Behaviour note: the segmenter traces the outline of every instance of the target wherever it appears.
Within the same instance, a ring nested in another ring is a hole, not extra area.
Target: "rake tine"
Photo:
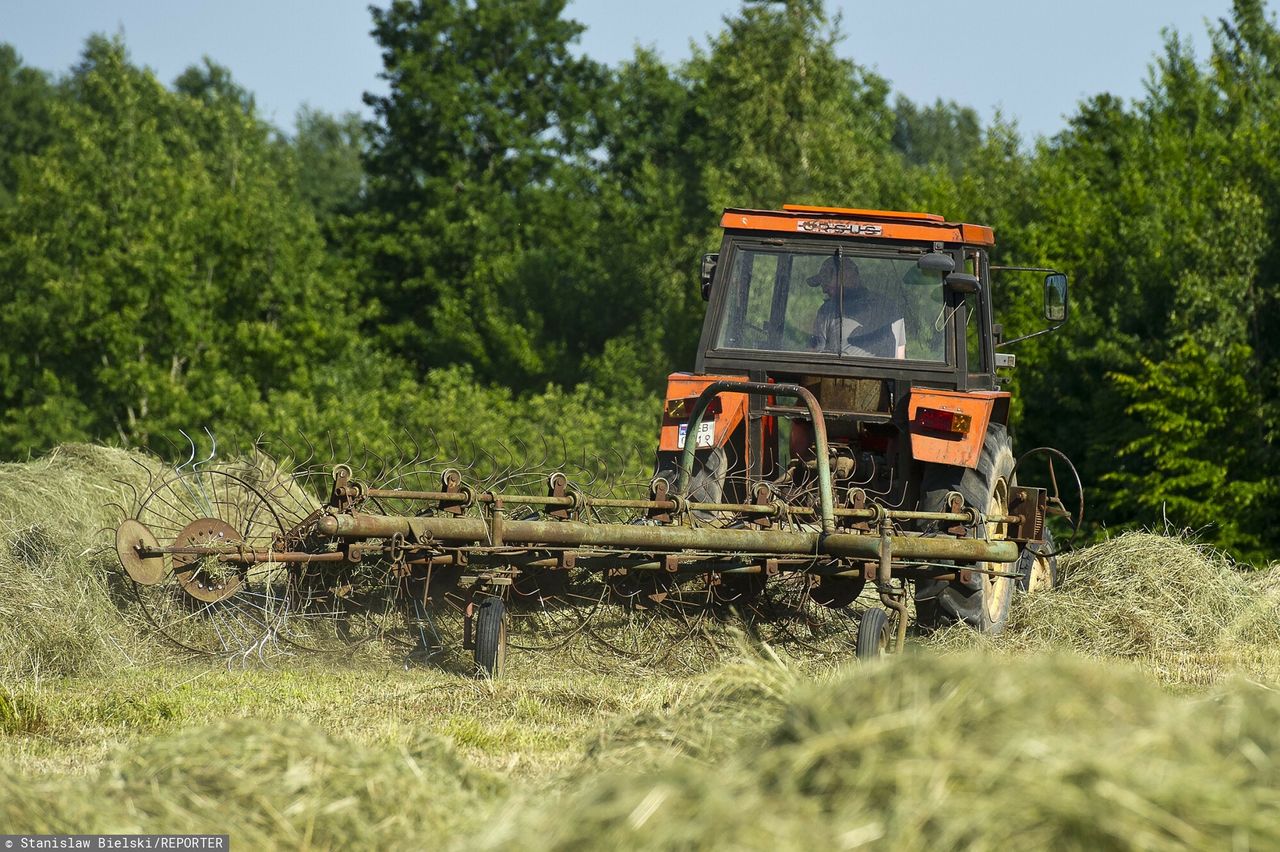
[[[364,451],[378,461],[378,465],[377,472],[368,478],[374,481],[381,481],[386,473],[388,466],[386,460],[367,446]]]
[[[133,505],[138,506],[140,503],[140,497],[136,488],[131,483],[126,480],[116,479],[111,480],[121,486],[129,489],[133,496]]]
[[[192,438],[183,430],[179,429],[180,434],[185,438],[190,446],[190,454],[188,460],[180,464],[176,469],[179,472],[183,472],[183,470],[193,463],[197,452],[196,444]]]
[[[299,434],[302,439],[307,450],[307,457],[299,463],[298,468],[305,468],[311,465],[316,457],[316,446],[306,435],[299,430]]]
[[[414,450],[414,454],[412,464],[417,465],[423,457],[422,454],[422,448],[416,436],[410,433],[408,429],[402,427],[402,431],[406,434],[413,446]]]
[[[217,440],[206,425],[203,430],[210,440],[211,444],[209,456],[201,461],[195,464],[192,469],[195,470],[212,462],[216,456],[217,450]]]
[[[168,458],[173,458],[177,457],[178,451],[177,445],[169,435],[166,434],[158,436],[168,444],[171,454]],[[155,457],[159,460],[167,464],[164,458],[157,453],[154,453]]]

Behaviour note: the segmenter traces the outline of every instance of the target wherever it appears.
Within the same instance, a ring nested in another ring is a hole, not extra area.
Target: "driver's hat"
[[[812,287],[818,287],[834,279],[836,272],[836,266],[837,258],[833,256],[824,260],[817,274],[807,279],[807,284]],[[843,258],[844,274],[844,286],[850,287],[860,284],[860,275],[856,263],[851,259]]]

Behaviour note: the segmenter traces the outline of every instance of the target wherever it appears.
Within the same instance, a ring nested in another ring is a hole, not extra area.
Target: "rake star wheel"
[[[292,631],[293,582],[287,567],[271,561],[243,562],[228,557],[246,551],[270,551],[283,528],[279,514],[261,492],[245,480],[221,470],[189,470],[173,475],[150,489],[117,534],[117,552],[143,619],[158,633],[176,646],[199,654],[232,657],[260,656],[276,652]],[[156,555],[152,549],[163,546],[183,551]]]
[[[760,639],[780,647],[798,647],[811,654],[828,655],[845,655],[854,642],[860,611],[856,594],[850,594],[858,584],[830,583],[830,579],[799,571],[786,571],[769,582],[760,598],[742,610],[742,615]]]
[[[523,569],[511,585],[506,608],[510,647],[521,650],[552,650],[562,647],[583,633],[606,601],[609,589],[588,571],[577,569],[535,569]]]
[[[659,571],[616,569],[604,575],[611,605],[589,625],[588,632],[597,645],[622,657],[656,665],[669,657],[686,640],[703,632],[712,609],[712,589],[703,575],[677,575]]]

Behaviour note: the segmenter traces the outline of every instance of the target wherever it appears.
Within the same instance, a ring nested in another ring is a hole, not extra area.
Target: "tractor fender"
[[[979,466],[984,439],[991,423],[1007,425],[1010,393],[1003,391],[958,391],[912,388],[908,402],[908,429],[913,459],[920,462],[936,463],[974,469]]]
[[[723,380],[746,381],[748,377],[740,375],[696,375],[688,373],[673,373],[668,376],[659,447],[659,452],[674,452],[684,448],[684,435],[693,406],[701,392],[711,383]],[[722,393],[712,403],[703,419],[701,434],[695,437],[695,446],[700,450],[726,446],[740,424],[744,422],[748,409],[748,395],[741,393]]]

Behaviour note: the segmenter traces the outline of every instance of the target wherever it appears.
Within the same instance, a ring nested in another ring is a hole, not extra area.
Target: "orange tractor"
[[[501,670],[510,633],[519,647],[552,647],[569,637],[593,634],[591,619],[614,604],[652,625],[679,625],[661,636],[694,635],[700,618],[736,614],[753,624],[791,619],[801,640],[848,625],[858,657],[902,647],[912,613],[924,631],[959,622],[993,634],[1004,628],[1015,588],[1033,589],[1053,583],[1056,560],[1045,516],[1066,510],[1055,492],[1025,485],[1027,456],[1048,456],[1051,486],[1056,450],[1038,449],[1015,461],[1009,427],[1010,401],[997,370],[1014,366],[993,316],[992,230],[927,214],[790,206],[778,211],[726,209],[722,248],[702,260],[701,289],[708,306],[694,372],[669,376],[655,475],[639,493],[574,470],[492,465],[488,473],[415,444],[402,457],[318,462],[314,446],[294,451],[268,476],[260,464],[222,465],[192,457],[146,489],[116,533],[119,558],[145,618],[163,635],[192,651],[246,656],[282,643],[299,648],[372,636],[402,640],[412,653],[432,659],[461,646],[484,674]],[[1067,318],[1067,278],[1054,270],[1018,268],[1043,275],[1045,327],[1024,336],[1050,332]]]
[[[696,502],[819,504],[829,495],[843,504],[834,517],[875,510],[897,515],[923,537],[963,535],[985,541],[1015,541],[1020,551],[1012,570],[997,570],[994,558],[967,569],[909,562],[893,569],[896,576],[913,581],[916,620],[926,630],[959,621],[994,634],[1004,627],[1014,586],[1030,589],[1052,584],[1057,563],[1044,521],[1049,504],[1065,515],[1057,495],[1018,486],[1009,424],[1010,398],[996,370],[1015,364],[993,319],[992,274],[999,271],[1043,273],[1044,317],[1052,325],[1016,340],[1051,331],[1067,319],[1067,276],[1052,269],[991,266],[992,231],[988,227],[950,222],[931,214],[787,205],[780,211],[729,209],[723,215],[724,240],[720,252],[703,257],[701,295],[709,303],[694,371],[669,376],[658,460],[657,490]],[[823,575],[814,594],[833,605],[856,597],[878,566],[867,562],[860,576]],[[694,412],[708,387],[716,400]],[[854,525],[868,533],[884,515]],[[969,522],[931,516],[969,514]],[[694,435],[690,467],[687,435]]]

